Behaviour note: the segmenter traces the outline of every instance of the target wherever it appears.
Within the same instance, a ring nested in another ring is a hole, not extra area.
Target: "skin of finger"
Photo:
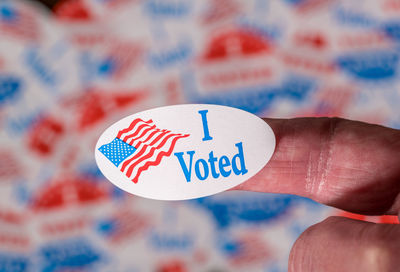
[[[374,272],[399,271],[400,265],[400,260],[399,256],[400,248],[400,226],[387,224],[377,224],[350,219],[341,217],[330,217],[324,221],[313,226],[306,230],[298,239],[295,243],[291,251],[289,259],[289,272],[295,272],[326,271],[324,272],[337,271],[355,271]]]
[[[353,212],[375,215],[382,214],[398,214],[400,206],[400,134],[398,130],[360,122],[336,118],[298,118],[294,119],[264,119],[271,127],[275,134],[277,142],[275,151],[270,161],[261,171],[252,178],[234,189],[253,191],[294,194],[311,198],[319,202]]]

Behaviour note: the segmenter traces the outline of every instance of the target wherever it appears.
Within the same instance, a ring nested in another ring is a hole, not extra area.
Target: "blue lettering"
[[[202,141],[206,141],[214,139],[209,135],[208,123],[206,113],[207,115],[208,110],[201,110],[199,112],[202,117],[203,128],[204,134],[204,139],[203,137]]]
[[[32,264],[28,257],[24,255],[15,254],[11,253],[1,253],[0,256],[0,271],[4,271],[21,272],[28,271]]]
[[[339,8],[333,12],[336,18],[340,23],[364,27],[370,27],[376,25],[377,23],[375,19],[364,14],[360,12],[355,12],[347,9]]]
[[[207,163],[204,159],[200,159],[196,162],[195,167],[196,176],[201,180],[205,180],[208,177],[209,173],[209,171]],[[200,162],[203,166],[203,169],[204,175],[201,175],[200,166]]]
[[[211,173],[213,177],[213,178],[217,178],[219,177],[219,173],[217,173],[215,167],[215,163],[217,160],[217,158],[213,156],[213,151],[209,153],[209,157],[208,162],[210,163]]]
[[[146,5],[147,10],[152,16],[169,18],[168,17],[176,18],[179,17],[186,15],[189,11],[190,6],[187,4],[183,2],[177,1],[158,1],[152,0],[154,1],[148,1]]]
[[[385,51],[381,50],[376,51],[374,50],[360,53],[354,53],[346,55],[340,56],[337,62],[340,68],[341,68],[346,72],[354,77],[366,80],[379,80],[388,79],[392,78],[396,76],[397,68],[399,61],[399,57],[398,53],[388,50]]]
[[[180,44],[179,44],[175,47],[167,49],[164,51],[158,53],[156,52],[150,54],[149,57],[149,61],[153,67],[160,69],[167,68],[171,66],[179,63],[186,60],[191,54],[191,50],[192,52],[190,45],[186,44],[187,43],[182,43]]]
[[[189,182],[191,181],[191,173],[193,158],[195,151],[188,151],[187,153],[190,157],[189,163],[189,167],[188,168],[183,158],[183,152],[174,153],[175,156],[177,157],[185,176],[185,177],[188,183]]]
[[[28,129],[29,129],[32,124],[43,116],[42,115],[39,111],[31,111],[27,112],[27,111],[23,114],[27,113],[26,115],[14,117],[16,116],[10,117],[6,124],[7,132],[11,135],[20,134],[24,132]]]
[[[227,156],[222,156],[219,161],[219,166],[220,172],[223,177],[227,177],[231,174],[231,170],[226,171],[225,168],[225,167],[230,166],[230,162]]]
[[[101,260],[101,255],[94,249],[92,245],[88,243],[85,239],[79,238],[74,238],[73,240],[69,240],[59,241],[56,243],[47,244],[40,249],[40,256],[43,258],[45,266],[41,271],[50,271],[71,270],[77,267],[85,267],[93,265]]]
[[[7,101],[11,100],[21,93],[21,89],[22,83],[21,79],[17,78],[13,76],[8,76],[0,75],[0,105]]]
[[[192,236],[188,234],[158,233],[155,232],[151,234],[150,239],[151,244],[155,247],[161,249],[166,249],[185,250],[190,249],[193,245],[193,243]]]
[[[243,153],[242,142],[235,144],[236,148],[237,147],[239,152],[233,157],[232,162],[232,168],[235,174],[237,175],[241,174],[243,175],[247,173],[248,171],[245,166],[244,156]],[[237,159],[239,159],[240,163],[240,169],[238,168],[237,163]]]
[[[52,86],[59,82],[56,73],[49,68],[47,64],[40,56],[36,50],[33,49],[28,51],[25,57],[25,59],[26,63],[31,70],[43,83],[47,85]]]
[[[245,161],[242,142],[240,142],[235,144],[239,152],[233,156],[231,160],[226,156],[224,155],[219,158],[214,155],[214,151],[211,151],[207,160],[200,158],[196,159],[195,166],[194,165],[196,177],[200,180],[207,180],[211,171],[211,176],[215,179],[219,178],[221,174],[223,178],[230,176],[232,172],[236,175],[243,175],[248,173],[245,163]],[[184,152],[178,152],[173,154],[178,158],[178,161],[186,178],[187,182],[191,182],[191,177],[193,161],[195,151],[190,151],[186,152],[189,156],[189,161],[188,165],[183,157]],[[217,165],[220,168],[218,173]],[[231,166],[231,169],[228,167]]]

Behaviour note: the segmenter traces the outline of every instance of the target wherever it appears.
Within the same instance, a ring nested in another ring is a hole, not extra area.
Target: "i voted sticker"
[[[118,187],[133,194],[148,198],[164,200],[179,200],[203,197],[221,192],[234,187],[247,180],[261,170],[270,159],[275,149],[275,137],[273,131],[267,123],[258,117],[242,110],[224,106],[200,104],[186,104],[156,108],[138,113],[127,117],[110,126],[100,137],[95,148],[95,156],[98,166],[105,177]]]

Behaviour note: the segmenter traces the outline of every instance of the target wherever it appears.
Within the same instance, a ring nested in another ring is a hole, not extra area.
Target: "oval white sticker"
[[[275,137],[273,131],[267,123],[258,117],[242,110],[225,106],[201,104],[186,104],[156,108],[138,113],[127,117],[110,126],[101,136],[96,145],[95,156],[98,166],[105,177],[118,187],[133,194],[148,198],[164,200],[182,200],[202,197],[218,193],[234,187],[247,180],[261,170],[270,159],[275,149]]]

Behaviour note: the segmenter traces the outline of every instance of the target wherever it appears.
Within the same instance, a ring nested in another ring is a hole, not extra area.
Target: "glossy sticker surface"
[[[97,143],[95,151],[96,161],[101,171],[107,179],[120,188],[130,193],[144,197],[163,200],[179,200],[197,198],[215,194],[232,188],[247,180],[261,170],[270,159],[275,149],[275,136],[269,125],[259,117],[238,109],[224,106],[201,104],[185,104],[180,105],[157,108],[138,113],[122,119],[111,126],[102,134]]]

